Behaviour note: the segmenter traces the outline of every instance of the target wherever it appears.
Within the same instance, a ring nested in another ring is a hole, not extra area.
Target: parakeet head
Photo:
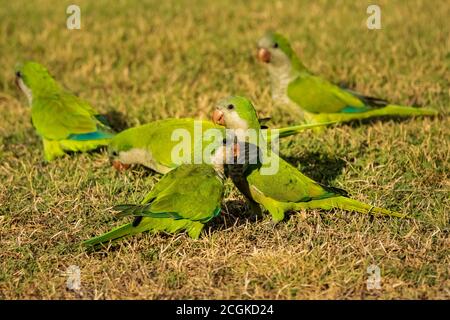
[[[146,126],[139,126],[125,130],[116,135],[111,140],[108,146],[108,152],[110,161],[113,167],[119,171],[123,171],[135,164],[140,164],[153,169],[157,165],[150,150],[146,146],[145,139],[142,138],[146,131]],[[162,167],[157,169],[158,172],[164,172],[169,169]]]
[[[255,109],[250,100],[246,98],[238,96],[232,96],[227,98],[226,98],[219,101],[216,106],[216,110],[213,112],[212,119],[214,123],[218,124],[223,125],[227,128],[232,129],[238,129],[245,130],[252,129],[259,130],[260,126]]]
[[[268,33],[258,41],[258,52],[257,56],[260,61],[267,65],[269,72],[280,74],[288,74],[294,71],[301,71],[305,68],[298,58],[287,39],[279,33],[273,33]]]
[[[26,96],[31,104],[33,96],[37,96],[52,92],[55,90],[59,89],[59,86],[55,80],[51,76],[45,67],[35,62],[27,62],[23,64],[18,64],[15,69],[16,83]]]
[[[122,133],[123,137],[119,136],[120,134],[113,138],[108,146],[108,152],[110,161],[114,168],[119,171],[123,171],[127,169],[134,163],[139,163],[139,158],[140,160],[142,155],[136,155],[136,149],[131,148],[130,144],[127,141],[127,137]]]

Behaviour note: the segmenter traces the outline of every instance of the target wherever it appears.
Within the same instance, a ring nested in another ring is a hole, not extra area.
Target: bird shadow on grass
[[[302,173],[317,182],[328,185],[336,179],[341,173],[347,162],[344,159],[323,154],[319,152],[307,152],[299,156],[283,157],[287,162],[291,164],[300,169]]]
[[[127,118],[123,113],[116,110],[112,110],[102,115],[110,126],[115,132],[120,132],[128,128],[129,128],[129,122]]]
[[[246,202],[245,200],[235,199],[225,201],[221,214],[206,225],[206,229],[212,232],[222,230],[229,228],[247,224],[248,223],[254,223],[262,220],[263,216],[259,214],[254,213]]]

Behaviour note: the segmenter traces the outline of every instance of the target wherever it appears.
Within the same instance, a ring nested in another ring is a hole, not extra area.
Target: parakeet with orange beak
[[[45,160],[50,161],[65,154],[70,151],[74,152],[78,151],[83,152],[96,149],[107,144],[113,138],[114,133],[103,117],[96,112],[90,104],[69,92],[56,82],[45,67],[35,62],[27,62],[16,67],[16,83],[27,98],[31,107],[31,114],[32,122],[37,132],[43,141]]]
[[[372,206],[356,200],[349,198],[347,192],[341,189],[322,185],[305,176],[301,172],[274,153],[269,154],[267,149],[262,148],[265,141],[261,137],[255,142],[251,142],[241,133],[250,130],[260,132],[260,126],[253,105],[248,99],[234,96],[223,100],[218,103],[215,113],[215,118],[220,120],[229,129],[242,132],[236,134],[239,143],[236,149],[240,150],[244,155],[243,161],[228,165],[228,172],[238,189],[252,202],[259,203],[270,212],[274,221],[280,221],[284,219],[285,212],[292,210],[317,209],[329,210],[335,208],[350,211],[400,217],[404,217],[403,214]],[[268,168],[264,161],[266,156],[278,161],[278,169],[269,173],[263,173]],[[257,147],[252,152],[247,148],[252,145]],[[248,161],[247,153],[254,161]]]
[[[210,121],[196,120],[187,118],[181,119],[167,119],[155,121],[150,123],[125,130],[116,135],[111,141],[108,147],[109,154],[114,167],[120,171],[127,169],[130,165],[137,164],[147,167],[160,173],[166,173],[180,165],[173,157],[172,151],[182,142],[187,144],[186,152],[190,153],[188,163],[194,163],[194,159],[199,153],[203,156],[208,157],[208,152],[204,152],[212,142],[212,137],[216,136],[219,141],[225,139],[225,129],[221,124],[220,115],[216,114],[213,117],[217,125]],[[286,127],[276,130],[276,138],[281,138],[297,134],[311,128],[322,127],[333,123],[333,122],[318,124],[309,124],[296,126]],[[262,129],[267,135],[268,141],[272,141],[274,131],[270,129]]]
[[[301,111],[306,122],[313,123],[332,121],[342,122],[380,116],[413,116],[438,115],[437,111],[430,108],[418,108],[391,104],[385,100],[368,96],[337,86],[322,78],[311,73],[300,60],[285,37],[278,33],[268,33],[258,41],[258,58],[268,69],[272,85],[272,96],[274,100],[283,104],[292,104]]]

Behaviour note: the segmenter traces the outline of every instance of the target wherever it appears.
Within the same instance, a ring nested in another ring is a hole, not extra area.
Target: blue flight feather
[[[347,106],[340,110],[341,113],[356,113],[365,112],[371,109],[364,107],[362,108],[360,107]]]
[[[114,137],[114,134],[106,132],[98,131],[94,132],[79,134],[71,134],[68,138],[69,140],[82,141],[96,140],[105,139],[110,139]]]

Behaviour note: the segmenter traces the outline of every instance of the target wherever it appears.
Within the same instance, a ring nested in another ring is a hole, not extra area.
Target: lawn
[[[272,116],[272,127],[296,123],[295,117],[275,105],[271,99],[268,74],[255,57],[257,39],[268,30],[278,30],[289,37],[296,51],[311,70],[337,83],[345,83],[363,93],[383,97],[399,104],[429,106],[447,114],[450,101],[449,1],[376,1],[382,9],[382,30],[368,30],[366,7],[374,1],[212,1],[75,1],[81,7],[81,30],[67,30],[65,8],[74,1],[3,1],[0,11],[0,299],[174,299],[178,298],[211,299],[401,299],[450,299],[450,250],[449,229],[450,193],[450,122],[447,115],[432,118],[384,119],[330,128],[321,133],[309,132],[283,141],[280,146],[282,156],[317,181],[348,190],[354,198],[391,209],[407,212],[413,219],[403,220],[336,211],[327,212],[316,210],[292,214],[275,226],[269,216],[258,218],[251,215],[238,191],[228,181],[221,215],[208,225],[199,240],[192,240],[187,235],[143,234],[96,252],[85,252],[80,242],[122,223],[109,209],[116,204],[136,202],[160,179],[160,175],[140,166],[120,175],[110,166],[106,151],[75,155],[45,164],[40,139],[32,128],[27,100],[14,85],[14,67],[17,62],[32,59],[44,64],[65,87],[91,103],[98,111],[111,115],[116,128],[125,128],[169,117],[190,117],[208,119],[216,101],[230,93],[250,97],[262,117]],[[81,290],[66,289],[66,269],[78,265],[81,276]],[[377,265],[381,273],[381,289],[369,289],[367,267]]]

